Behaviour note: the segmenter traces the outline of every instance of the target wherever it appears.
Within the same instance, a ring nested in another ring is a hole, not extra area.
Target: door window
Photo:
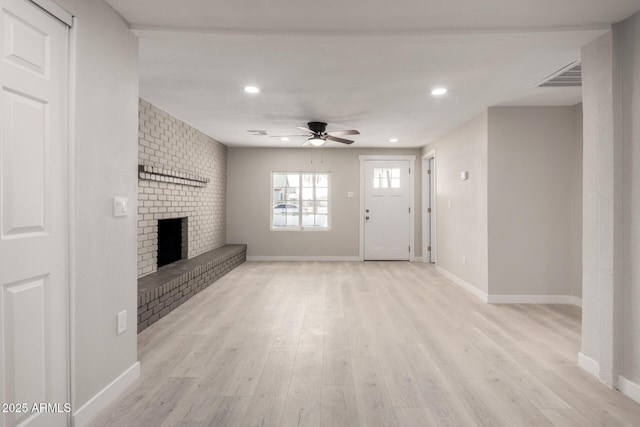
[[[373,188],[400,188],[401,177],[400,174],[400,168],[374,168],[373,173]]]

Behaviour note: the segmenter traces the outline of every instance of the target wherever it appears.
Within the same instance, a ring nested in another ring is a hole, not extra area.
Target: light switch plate
[[[351,199],[354,198],[354,192],[350,191],[348,192],[347,193],[347,198]]]
[[[113,202],[113,207],[114,211],[113,215],[116,217],[128,216],[128,201],[126,197],[114,197]]]
[[[117,316],[117,335],[119,335],[125,332],[127,328],[127,311],[125,310],[123,311],[118,313]]]

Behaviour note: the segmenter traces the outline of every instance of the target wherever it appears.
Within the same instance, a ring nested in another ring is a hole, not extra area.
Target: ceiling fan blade
[[[329,140],[346,144],[352,144],[354,141],[346,139],[336,137],[329,135],[328,135],[326,139]]]
[[[295,135],[270,135],[271,138],[279,138],[288,137],[286,138],[293,137],[309,137],[309,135],[307,134],[301,135],[303,134],[299,134]]]
[[[296,127],[299,129],[305,132],[306,132],[311,135],[316,134],[313,131],[307,128],[301,127]]]
[[[327,132],[327,134],[332,136],[351,135],[359,135],[360,133],[359,131],[355,130],[340,130],[336,131],[333,131]]]
[[[307,141],[304,141],[306,142],[302,144],[303,147],[307,146],[311,146],[311,144],[308,139]]]

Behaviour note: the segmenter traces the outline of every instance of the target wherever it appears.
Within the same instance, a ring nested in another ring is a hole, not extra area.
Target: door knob
[[[366,213],[369,213],[370,212],[369,209],[366,209]]]
[[[369,220],[369,216],[366,216],[365,219],[368,220]]]

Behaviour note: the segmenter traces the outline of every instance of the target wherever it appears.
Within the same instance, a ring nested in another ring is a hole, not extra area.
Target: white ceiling
[[[140,39],[140,96],[229,146],[300,146],[306,138],[292,138],[287,143],[267,136],[251,136],[246,130],[266,130],[269,135],[294,134],[309,121],[328,121],[328,130],[356,128],[361,131],[353,147],[420,147],[493,105],[572,105],[580,101],[580,89],[537,88],[537,83],[559,69],[579,59],[580,47],[604,32],[609,24],[623,19],[640,9],[639,0],[439,0],[353,0],[349,1],[273,0],[184,0],[180,2],[164,0],[106,0],[127,19]],[[450,89],[447,95],[436,99],[429,94],[432,87],[443,85]],[[241,88],[250,83],[262,88],[261,94],[248,95]],[[394,136],[399,143],[387,141]]]

